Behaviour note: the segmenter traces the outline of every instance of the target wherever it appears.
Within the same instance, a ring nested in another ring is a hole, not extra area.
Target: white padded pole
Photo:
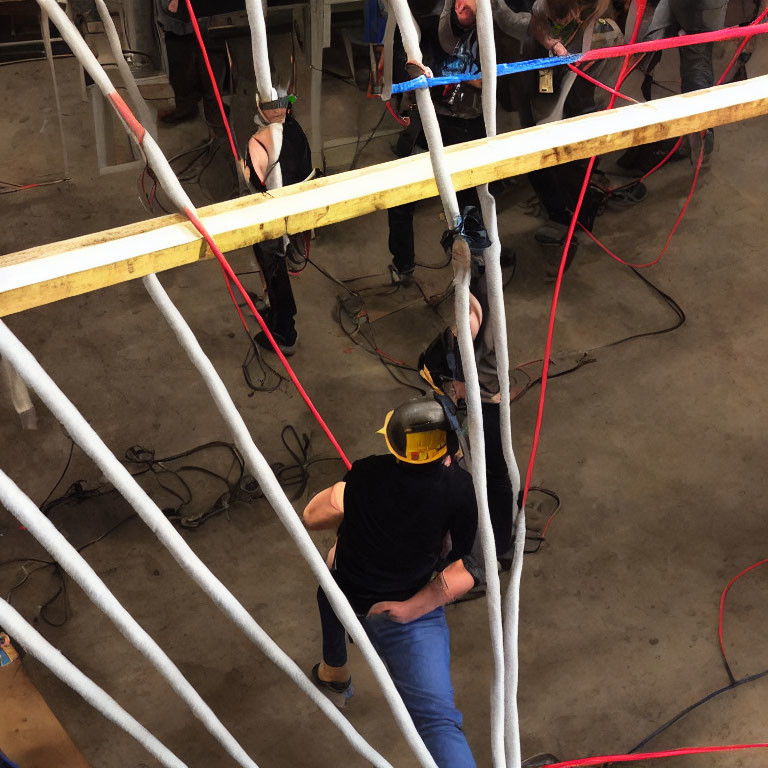
[[[0,503],[27,529],[84,591],[94,604],[109,617],[122,634],[160,673],[206,728],[242,768],[259,768],[220,721],[172,661],[122,605],[84,559],[51,522],[5,473],[0,470]]]
[[[246,0],[246,7],[251,35],[253,59],[259,97],[260,102],[267,102],[279,97],[272,85],[268,51],[268,43],[265,20],[266,2],[262,5],[261,0]],[[268,173],[265,183],[268,189],[278,189],[283,186],[281,169],[278,160],[282,148],[283,134],[283,123],[270,123],[268,127],[271,134],[276,156],[274,166]]]
[[[19,365],[25,365],[29,375],[34,377],[50,399],[41,396],[62,423],[71,423],[79,428],[82,439],[81,446],[105,472],[115,486],[132,505],[186,571],[267,656],[297,684],[342,731],[355,749],[376,765],[384,767],[390,765],[359,734],[288,656],[280,649],[192,551],[153,502],[135,482],[31,355],[3,324],[0,328],[0,348],[3,341],[15,349],[19,362],[11,361],[18,372],[29,382]],[[423,765],[433,768],[434,764],[386,670],[355,616],[354,619],[361,632],[360,643],[371,651],[368,657],[371,664],[378,667],[377,678],[389,692],[388,701],[395,707],[398,722]],[[51,16],[64,39],[106,96],[114,91],[114,87],[74,26],[53,0],[37,0],[47,10],[51,5]],[[159,147],[150,134],[144,134],[141,146],[160,183],[180,210],[196,211]],[[107,474],[105,467],[109,467],[110,471],[120,485]],[[67,431],[75,438],[75,432],[67,426]],[[349,614],[353,611],[344,597]],[[145,278],[145,286],[153,282]]]
[[[434,107],[428,89],[417,89],[415,93],[421,121],[429,149],[434,175],[449,227],[454,227],[458,220],[459,212],[455,189],[445,163],[443,142]],[[419,33],[414,19],[406,0],[389,0],[390,13],[394,13],[401,35],[408,60],[421,63],[422,57],[419,41]],[[469,311],[467,304],[467,316]]]
[[[27,388],[23,381],[5,359],[0,358],[0,367],[3,371],[10,391],[11,398],[15,411],[19,416],[23,429],[37,429],[37,416],[34,404],[32,402]]]
[[[505,697],[505,714],[506,726],[505,733],[507,749],[507,768],[520,768],[522,758],[521,754],[519,718],[517,697],[519,680],[519,656],[518,645],[520,602],[520,587],[522,574],[526,532],[525,508],[521,508],[515,519],[515,532],[514,541],[515,551],[512,563],[510,579],[504,601]]]
[[[105,476],[145,522],[182,568],[203,590],[227,617],[231,619],[273,663],[290,677],[339,728],[355,749],[373,764],[382,768],[391,768],[390,764],[370,747],[338,710],[314,685],[301,670],[264,631],[242,605],[216,577],[191,549],[162,512],[110,451],[96,433],[29,352],[0,320],[0,352],[44,402],[77,444],[103,471]]]
[[[509,357],[500,255],[501,250],[495,200],[486,183],[478,191],[483,217],[491,243],[485,254],[485,273],[499,384],[501,445],[512,487],[512,507],[508,512],[515,522],[515,547],[513,556],[512,573],[505,603],[503,640],[504,670],[503,682],[505,755],[507,768],[520,768],[522,758],[521,751],[517,692],[519,673],[517,638],[519,595],[525,536],[524,515],[516,515],[520,482],[520,474],[512,445],[510,401]],[[478,0],[476,23],[482,74],[482,98],[484,119],[487,137],[494,137],[497,132],[496,106],[497,96],[496,49],[494,35],[491,0]]]
[[[263,492],[309,565],[337,615],[370,666],[379,684],[400,728],[409,744],[423,766],[435,765],[386,669],[345,596],[333,578],[323,558],[317,550],[270,467],[257,447],[224,384],[186,322],[170,299],[154,274],[143,279],[149,293],[171,327],[178,340],[203,378],[221,414],[233,435],[234,441]]]
[[[381,100],[385,102],[391,100],[391,93],[393,73],[393,51],[395,31],[397,26],[395,15],[391,11],[388,13],[383,40],[383,83],[382,87]]]
[[[156,122],[149,107],[140,92],[130,68],[125,59],[118,32],[104,0],[95,0],[96,6],[104,27],[111,51],[123,80],[124,84],[139,115],[140,121],[155,138],[157,134]]]
[[[504,738],[504,657],[500,581],[498,574],[495,545],[487,497],[486,468],[481,399],[469,319],[469,268],[455,264],[455,318],[461,358],[465,376],[471,450],[471,468],[478,509],[478,528],[486,572],[486,590],[494,671],[491,687],[491,749],[494,768],[504,768],[506,764]],[[416,93],[418,107],[429,149],[435,177],[449,226],[455,226],[460,214],[455,190],[445,164],[444,147],[433,103],[428,89],[418,89]],[[415,62],[422,62],[416,25],[406,0],[389,0],[391,9],[395,13],[408,59]]]
[[[63,116],[53,55],[47,14],[41,8],[41,31],[46,58],[48,62],[51,74],[58,121],[63,163],[63,176],[69,178],[68,152],[66,146],[66,134],[63,122]]]
[[[266,102],[276,99],[277,95],[272,86],[271,73],[268,52],[265,20],[264,16],[265,10],[260,0],[246,0],[246,8],[250,29],[254,67],[260,100]]]
[[[0,599],[0,625],[23,646],[28,653],[39,661],[61,680],[74,690],[106,718],[125,731],[135,739],[166,768],[187,768],[187,766],[129,714],[102,689],[86,676],[45,639],[11,606],[4,600]]]
[[[494,666],[491,684],[491,741],[492,763],[495,768],[505,768],[504,727],[505,720],[504,705],[504,658],[500,583],[497,565],[495,542],[487,497],[486,464],[480,389],[469,321],[469,269],[456,276],[455,316],[460,352],[465,379],[471,452],[471,467],[478,510],[478,534],[480,538],[486,575],[486,593],[491,643]]]

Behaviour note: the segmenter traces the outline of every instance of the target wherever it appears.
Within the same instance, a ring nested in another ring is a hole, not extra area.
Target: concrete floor
[[[526,557],[522,591],[520,706],[524,755],[544,750],[566,757],[623,752],[686,705],[727,683],[716,642],[717,606],[721,588],[741,569],[765,556],[766,410],[760,388],[768,376],[765,287],[763,217],[768,192],[763,144],[768,118],[718,129],[718,147],[666,257],[647,275],[683,307],[688,320],[677,332],[596,350],[620,337],[673,324],[668,307],[627,270],[586,244],[565,280],[556,327],[554,373],[590,349],[597,362],[550,383],[534,483],[557,491],[564,503],[539,554]],[[261,766],[357,766],[363,763],[308,701],[206,599],[137,519],[86,551],[87,559],[129,610],[162,646]],[[7,321],[118,456],[137,443],[165,455],[229,437],[202,384],[137,281],[10,317]],[[320,654],[314,579],[266,503],[240,504],[183,537],[302,668],[309,670]],[[338,287],[310,267],[294,281],[301,338],[294,368],[352,459],[383,449],[377,429],[386,410],[410,396],[374,359],[350,343],[332,318]],[[133,173],[97,176],[89,106],[79,101],[75,64],[61,60],[72,182],[1,197],[3,253],[141,219]],[[75,586],[68,586],[69,621],[60,629],[36,622],[41,632],[192,767],[231,764],[182,704]],[[160,276],[228,386],[268,461],[289,462],[279,431],[288,423],[311,435],[313,456],[334,455],[292,387],[250,397],[239,368],[247,347],[214,263],[188,266]],[[506,290],[511,359],[516,363],[541,358],[552,291],[532,235],[540,221],[526,211],[532,192],[523,178],[499,199],[501,236],[520,253],[517,272]],[[59,168],[55,123],[44,66],[29,64],[1,70],[3,178],[23,184]],[[490,766],[488,684],[490,672],[485,601],[451,606],[454,687],[478,766]],[[648,201],[631,209],[608,209],[595,232],[624,257],[641,263],[656,256],[689,189],[692,169],[683,161],[650,178]],[[32,498],[41,503],[65,465],[70,441],[40,403],[38,431],[21,432],[7,396],[0,397],[0,465]],[[91,764],[100,768],[152,765],[145,752],[30,658],[25,666]],[[653,743],[656,748],[765,740],[766,680],[710,702]],[[388,259],[384,212],[318,231],[312,255],[338,278],[371,275],[363,284],[382,284]],[[765,669],[767,569],[758,569],[732,589],[726,616],[726,642],[737,677]],[[409,304],[376,324],[378,343],[391,354],[412,361],[444,321],[412,289],[369,302],[382,311]],[[357,692],[346,715],[395,766],[415,765],[355,648],[351,651]],[[52,518],[77,545],[90,540],[130,513],[124,501],[113,495],[53,511]],[[521,467],[527,463],[539,391],[535,389],[513,405],[515,447]],[[46,554],[0,509],[0,560]],[[58,586],[48,570],[15,591],[12,601],[30,621]],[[440,262],[438,205],[433,200],[419,208],[419,259]],[[198,123],[160,131],[161,144],[170,154],[205,137],[204,125]],[[675,766],[764,766],[763,754],[679,758]],[[77,449],[60,491],[79,478],[97,484],[101,474]],[[306,496],[341,477],[338,462],[313,465]],[[531,494],[529,525],[540,528],[552,508],[545,496]],[[450,273],[418,269],[417,276],[431,295],[449,283]],[[196,485],[195,509],[205,509],[221,491],[214,483]],[[15,565],[0,569],[2,595],[24,575]],[[386,159],[388,141],[373,141],[363,162]],[[252,269],[249,253],[231,255],[240,270]],[[169,499],[154,485],[147,486],[163,505]]]

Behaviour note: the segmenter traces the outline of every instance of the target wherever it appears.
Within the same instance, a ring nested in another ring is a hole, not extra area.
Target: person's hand
[[[552,51],[555,56],[566,56],[568,53],[567,49],[561,41],[557,41],[552,48]]]
[[[369,617],[378,615],[382,615],[386,618],[401,624],[408,623],[413,620],[416,616],[408,601],[403,602],[393,601],[383,601],[375,604],[371,607],[368,613]]]

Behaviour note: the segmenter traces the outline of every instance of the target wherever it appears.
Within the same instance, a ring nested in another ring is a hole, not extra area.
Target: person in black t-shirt
[[[313,171],[308,141],[301,126],[292,114],[289,99],[285,96],[270,104],[277,105],[272,109],[265,109],[263,104],[259,110],[261,129],[251,136],[244,152],[243,175],[251,192],[265,193],[270,176],[279,164],[283,186],[299,183],[310,177]],[[302,235],[267,240],[253,245],[254,254],[261,271],[269,307],[264,313],[264,319],[280,350],[287,356],[295,354],[298,338],[295,323],[297,308],[290,283],[288,257],[294,253],[303,258],[307,243]],[[274,137],[269,126],[270,122],[282,122],[282,145],[279,154],[274,145]],[[264,331],[259,331],[253,339],[267,351],[273,351]]]
[[[449,462],[450,429],[442,406],[431,398],[410,400],[388,414],[382,431],[390,454],[370,456],[354,463],[344,480],[314,496],[304,511],[304,522],[310,530],[339,528],[337,541],[329,556],[329,566],[386,665],[426,745],[439,767],[472,768],[476,765],[461,728],[463,718],[454,704],[450,672],[449,633],[442,605],[407,623],[382,611],[367,618],[370,607],[383,601],[399,603],[420,592],[430,581],[442,558],[443,545],[449,532],[452,549],[447,559],[454,561],[470,554],[477,526],[477,511],[471,475]],[[323,637],[323,660],[311,670],[316,684],[344,699],[351,694],[351,678],[347,669],[346,632],[333,612],[323,590],[317,590]],[[465,585],[449,584],[441,573],[435,581],[440,590],[466,591],[474,584],[471,575]]]

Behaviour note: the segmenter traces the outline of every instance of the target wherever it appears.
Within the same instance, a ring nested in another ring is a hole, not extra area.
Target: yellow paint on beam
[[[457,190],[559,164],[745,119],[768,113],[768,75],[750,80],[538,126],[447,148],[445,157]],[[0,317],[202,259],[212,255],[191,225],[180,215],[170,215],[0,257]],[[428,155],[423,154],[283,188],[265,195],[252,195],[200,209],[201,218],[224,253],[264,240],[331,224],[416,200],[438,195]]]

